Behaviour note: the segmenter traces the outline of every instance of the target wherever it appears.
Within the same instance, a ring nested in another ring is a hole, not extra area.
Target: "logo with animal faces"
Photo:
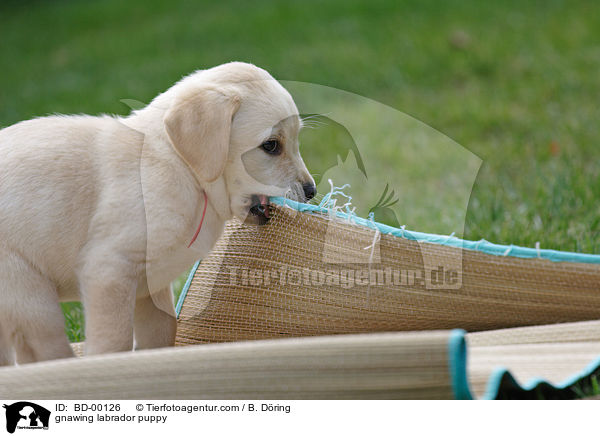
[[[21,401],[8,405],[4,404],[6,419],[6,429],[8,433],[14,433],[16,429],[22,430],[23,429],[48,429],[50,416],[51,412],[45,408],[32,402]]]

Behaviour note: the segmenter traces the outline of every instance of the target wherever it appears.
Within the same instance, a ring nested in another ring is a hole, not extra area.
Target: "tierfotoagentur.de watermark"
[[[334,286],[346,289],[365,286],[398,287],[450,288],[454,289],[461,283],[462,275],[460,270],[454,269],[448,269],[442,266],[432,269],[427,268],[417,269],[397,269],[389,267],[381,268],[370,268],[362,266],[355,268],[337,268],[319,269],[282,267],[278,269],[263,269],[232,266],[228,267],[229,284],[237,286],[305,286],[309,287]]]

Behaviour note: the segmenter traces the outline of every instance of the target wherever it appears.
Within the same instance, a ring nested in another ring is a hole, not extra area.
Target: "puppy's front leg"
[[[159,292],[137,299],[135,310],[135,331],[136,349],[157,348],[171,346],[174,344],[177,325],[173,302],[173,296],[170,288],[165,288]]]
[[[89,355],[123,351],[131,351],[133,347],[133,320],[137,279],[131,274],[120,274],[102,265],[98,265],[94,274],[87,274],[82,284],[82,290],[85,315],[85,325],[86,337],[85,354]]]

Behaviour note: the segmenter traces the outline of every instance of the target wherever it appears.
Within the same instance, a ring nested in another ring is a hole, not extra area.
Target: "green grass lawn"
[[[362,213],[377,201],[387,181],[401,180],[394,193],[401,200],[393,206],[400,223],[414,230],[463,233],[464,238],[522,245],[592,253],[600,253],[600,122],[600,79],[600,9],[595,1],[514,1],[482,2],[473,0],[441,2],[425,1],[311,1],[276,3],[267,1],[197,2],[178,0],[19,1],[13,0],[0,3],[0,126],[49,113],[129,113],[121,99],[149,100],[188,72],[234,60],[249,61],[267,69],[278,79],[326,85],[377,101],[411,117],[405,124],[388,126],[397,136],[388,138],[376,113],[369,112],[368,104],[352,106],[349,115],[366,121],[361,129],[364,156],[381,180],[366,193],[353,186]],[[410,173],[415,155],[402,154],[402,145],[421,134],[440,147],[448,137],[482,159],[472,192],[462,212],[435,200],[434,192],[451,191],[452,182]],[[302,133],[302,150],[309,163],[327,159],[328,149],[344,136],[339,128],[327,125]],[[346,164],[352,166],[347,179],[360,180],[352,156]],[[335,178],[337,185],[347,181],[339,168]],[[75,320],[79,315],[69,306],[65,312]],[[77,320],[71,338],[77,340]],[[421,127],[417,119],[434,129]]]

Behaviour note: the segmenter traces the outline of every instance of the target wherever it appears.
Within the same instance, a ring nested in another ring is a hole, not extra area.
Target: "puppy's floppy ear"
[[[232,92],[205,87],[193,89],[177,97],[167,111],[164,117],[164,122],[167,134],[175,150],[179,155],[190,167],[201,182],[211,182],[215,180],[223,173],[227,159],[229,146],[232,119],[240,105],[240,98]]]

